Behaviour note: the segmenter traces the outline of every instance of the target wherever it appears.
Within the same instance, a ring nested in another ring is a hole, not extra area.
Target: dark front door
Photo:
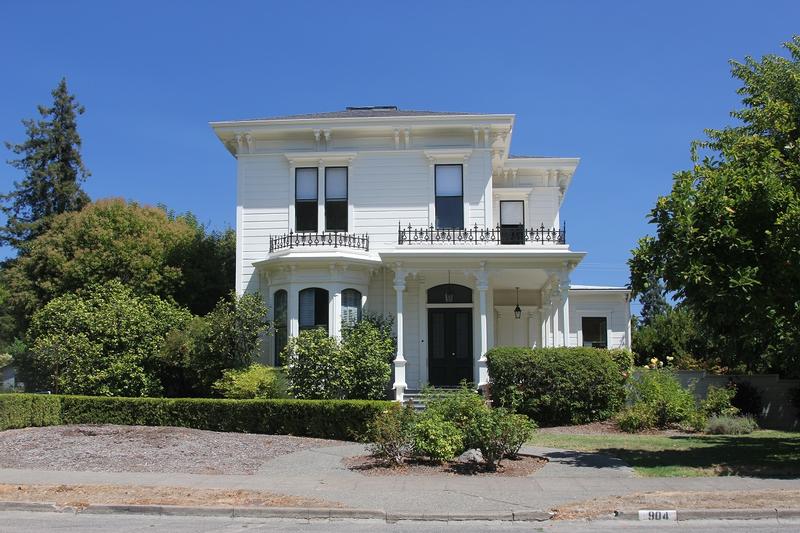
[[[443,308],[441,309],[428,309],[428,329],[429,345],[428,349],[429,381],[432,386],[457,386],[463,380],[473,382],[472,337],[472,309]]]

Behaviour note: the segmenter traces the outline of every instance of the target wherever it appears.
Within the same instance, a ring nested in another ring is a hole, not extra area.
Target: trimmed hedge
[[[269,434],[280,434],[344,440],[361,439],[367,432],[367,424],[379,413],[387,409],[391,402],[350,400],[249,400],[99,397],[19,394],[2,394],[0,398],[0,430],[33,426],[72,424],[108,424],[187,427],[197,429],[218,431]]]
[[[618,353],[611,353],[607,350],[581,347],[532,349],[516,347],[496,347],[487,353],[489,373],[492,381],[492,396],[498,406],[505,407],[528,416],[542,426],[586,423],[609,418],[622,406],[625,398],[624,384],[627,377],[627,360]]]

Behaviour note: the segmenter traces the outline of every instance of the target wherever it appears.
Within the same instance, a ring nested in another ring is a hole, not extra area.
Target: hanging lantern
[[[454,291],[452,285],[450,281],[450,272],[448,269],[448,283],[445,288],[444,293],[444,303],[452,303],[454,300]]]
[[[522,314],[522,311],[519,305],[519,287],[516,287],[516,306],[514,310],[514,315],[516,319],[520,319]]]

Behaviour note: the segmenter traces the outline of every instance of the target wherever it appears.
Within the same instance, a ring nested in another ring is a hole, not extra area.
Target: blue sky
[[[264,2],[41,2],[5,2],[0,9],[0,49],[4,51],[0,89],[0,140],[23,141],[22,118],[34,116],[36,104],[49,102],[49,92],[63,75],[88,112],[79,120],[86,164],[93,174],[84,187],[93,198],[116,196],[150,204],[163,203],[179,211],[191,210],[215,229],[234,224],[234,161],[211,132],[208,121],[343,109],[347,105],[389,104],[404,108],[517,114],[512,151],[521,154],[582,157],[562,211],[572,248],[590,253],[573,277],[574,283],[625,284],[628,278],[625,262],[638,238],[647,233],[646,215],[658,195],[669,191],[672,173],[689,165],[689,143],[707,128],[725,126],[738,101],[727,60],[781,52],[780,44],[800,30],[800,1],[753,1],[684,2],[538,1]],[[17,171],[0,164],[0,192],[9,190]]]

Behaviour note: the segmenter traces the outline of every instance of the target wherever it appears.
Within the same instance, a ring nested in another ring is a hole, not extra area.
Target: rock
[[[463,453],[457,458],[457,462],[462,463],[480,463],[484,462],[483,455],[479,449],[469,449]]]

